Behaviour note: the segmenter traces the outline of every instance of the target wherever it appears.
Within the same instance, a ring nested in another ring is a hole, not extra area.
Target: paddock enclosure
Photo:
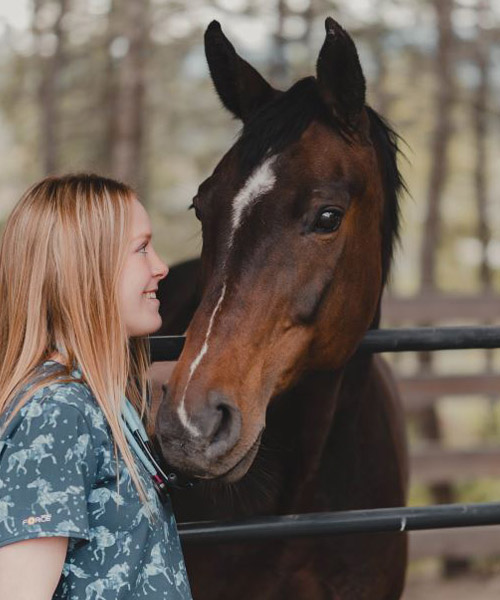
[[[389,509],[268,518],[229,523],[180,524],[179,529],[183,543],[208,545],[213,541],[255,540],[261,538],[272,538],[405,530],[416,532],[410,535],[410,559],[420,559],[432,556],[462,560],[466,557],[487,557],[500,552],[500,502],[479,502]],[[414,352],[464,351],[472,349],[500,349],[500,327],[482,326],[389,328],[368,332],[357,350],[363,352],[403,354]],[[488,476],[497,478],[500,474],[500,449],[484,447],[465,450],[448,450],[436,444],[411,452],[410,480],[432,485],[451,480],[459,473],[461,477]],[[493,373],[477,375],[437,375],[399,377],[399,384],[405,409],[409,414],[432,405],[434,399],[441,394],[494,394],[498,392],[499,376]],[[385,311],[391,315],[390,321],[396,324],[411,321],[411,315],[422,321],[419,311],[425,310],[428,320],[439,321],[445,315],[449,318],[474,318],[476,310],[487,319],[494,321],[497,302],[496,297],[468,298],[441,298],[427,297],[425,302],[410,299],[402,301],[391,298],[385,299]],[[152,336],[150,340],[153,361],[173,361],[180,355],[184,341],[184,336]],[[462,592],[474,593],[474,582],[473,578]],[[493,598],[498,585],[493,579],[490,584]],[[451,581],[449,595],[460,593]],[[490,597],[485,589],[481,587],[485,599]],[[436,589],[429,589],[427,593],[435,593]]]
[[[500,215],[499,192],[500,122],[500,3],[486,0],[355,0],[346,3],[329,0],[200,0],[196,2],[79,0],[18,0],[0,8],[0,42],[3,69],[0,84],[0,145],[3,149],[4,168],[0,173],[0,231],[16,199],[35,179],[51,173],[95,170],[135,185],[151,216],[156,249],[169,266],[199,255],[202,242],[196,211],[187,209],[199,185],[234,141],[240,125],[221,110],[202,50],[203,33],[209,21],[217,19],[235,45],[273,85],[282,90],[311,71],[324,36],[324,17],[333,16],[350,32],[359,49],[369,91],[368,104],[386,118],[400,137],[404,158],[400,166],[410,194],[401,197],[402,220],[401,239],[382,312],[381,335],[390,337],[389,329],[453,326],[500,326]],[[464,519],[463,506],[500,500],[500,350],[495,349],[498,330],[490,329],[490,349],[384,351],[399,385],[410,441],[410,506],[450,505],[448,520]],[[500,526],[473,526],[410,531],[411,575],[423,573],[423,568],[454,573],[474,562],[467,579],[449,579],[446,591],[425,585],[417,592],[407,585],[402,600],[491,600],[500,598],[500,577],[486,581],[480,574],[500,572]],[[436,514],[373,514],[332,516],[328,526],[341,524],[345,529],[370,526],[399,528],[424,527],[423,518],[444,526],[442,508]],[[153,354],[175,356],[182,341],[152,339]],[[497,504],[467,510],[467,519],[484,518],[496,524]],[[185,539],[203,535],[194,527],[182,531]],[[419,335],[437,344],[435,331],[424,330]],[[158,363],[152,369],[169,370],[174,363]],[[307,523],[291,520],[289,524],[307,529]],[[213,527],[208,535],[227,535]],[[480,343],[469,329],[463,335]],[[210,553],[210,542],[206,540],[201,550]],[[455,341],[457,331],[447,331]]]

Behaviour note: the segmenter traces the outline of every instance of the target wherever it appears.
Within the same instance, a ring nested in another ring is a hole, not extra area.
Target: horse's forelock
[[[299,81],[286,92],[281,94],[272,101],[266,104],[245,124],[237,144],[239,161],[243,172],[247,175],[253,171],[268,156],[279,154],[286,148],[301,137],[302,133],[308,128],[312,121],[316,120],[332,124],[333,120],[327,108],[321,99],[317,87],[317,83],[314,77],[309,77]]]

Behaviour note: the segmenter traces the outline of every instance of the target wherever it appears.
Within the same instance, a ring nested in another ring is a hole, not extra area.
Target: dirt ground
[[[446,581],[439,579],[423,579],[411,578],[408,580],[402,600],[500,600],[500,575],[489,576],[469,575],[463,577],[459,577]]]

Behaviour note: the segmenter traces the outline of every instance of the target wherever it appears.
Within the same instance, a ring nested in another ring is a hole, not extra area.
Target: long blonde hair
[[[103,412],[111,430],[114,441],[115,458],[121,453],[142,500],[146,502],[147,498],[119,420],[124,393],[150,426],[147,404],[147,370],[149,366],[148,346],[144,338],[128,338],[119,313],[118,286],[129,242],[130,217],[134,191],[126,185],[97,175],[81,174],[46,178],[28,189],[15,207],[6,224],[0,246],[0,415],[4,412],[15,397],[33,378],[38,366],[59,348],[68,361],[64,368],[69,379],[72,365],[77,364]],[[56,380],[59,374],[53,373],[37,383],[17,403],[9,421],[35,390]]]

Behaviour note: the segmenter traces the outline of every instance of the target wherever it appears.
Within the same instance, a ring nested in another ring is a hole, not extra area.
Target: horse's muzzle
[[[172,409],[171,398],[164,399],[158,413],[156,427],[156,433],[165,459],[169,464],[197,477],[215,477],[227,470],[226,460],[240,440],[242,421],[240,409],[224,394],[215,390],[210,390],[207,394],[204,402],[195,402],[195,408],[183,411]]]

